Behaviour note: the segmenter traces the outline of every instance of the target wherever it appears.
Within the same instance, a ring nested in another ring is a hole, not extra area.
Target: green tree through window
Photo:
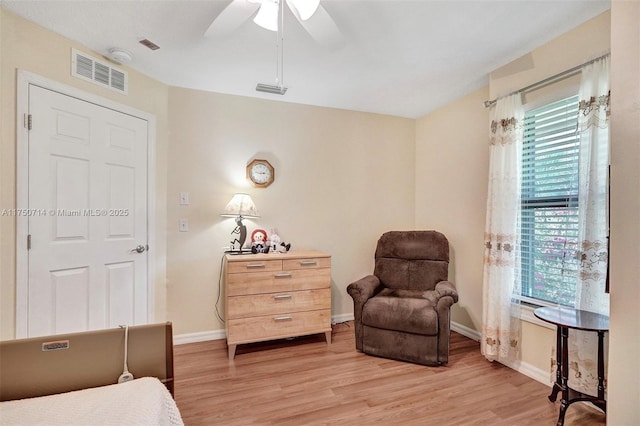
[[[578,222],[578,168],[580,139],[577,131],[578,119],[578,97],[574,96],[529,111],[525,114],[522,167],[521,235],[521,272],[523,300],[535,303],[544,302],[573,306],[579,262],[577,258]]]

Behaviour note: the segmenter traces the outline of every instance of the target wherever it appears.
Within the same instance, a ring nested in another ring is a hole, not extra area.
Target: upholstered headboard
[[[34,397],[100,386],[115,384],[123,371],[125,334],[123,327],[102,330],[4,341],[0,342],[0,401]],[[172,323],[163,323],[128,327],[128,370],[136,378],[148,376],[160,379],[173,395],[173,360]]]

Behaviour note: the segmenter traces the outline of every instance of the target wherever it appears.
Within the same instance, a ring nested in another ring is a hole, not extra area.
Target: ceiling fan
[[[232,0],[229,4],[214,20],[205,33],[205,37],[222,38],[229,35],[252,16],[254,17],[253,21],[258,25],[272,31],[278,31],[278,12],[281,2],[286,3],[289,9],[300,24],[318,44],[327,48],[334,49],[342,46],[344,39],[335,22],[320,3],[320,0]]]

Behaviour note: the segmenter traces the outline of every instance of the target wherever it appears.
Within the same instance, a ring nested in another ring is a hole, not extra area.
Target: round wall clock
[[[253,185],[253,186],[257,187],[264,188],[270,185],[274,180],[275,175],[275,171],[272,165],[266,160],[259,159],[255,159],[248,164],[246,170],[246,175]]]

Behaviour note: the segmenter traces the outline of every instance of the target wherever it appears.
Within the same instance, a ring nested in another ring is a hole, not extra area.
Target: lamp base
[[[235,255],[252,254],[251,250],[226,250],[224,253],[226,254]]]

